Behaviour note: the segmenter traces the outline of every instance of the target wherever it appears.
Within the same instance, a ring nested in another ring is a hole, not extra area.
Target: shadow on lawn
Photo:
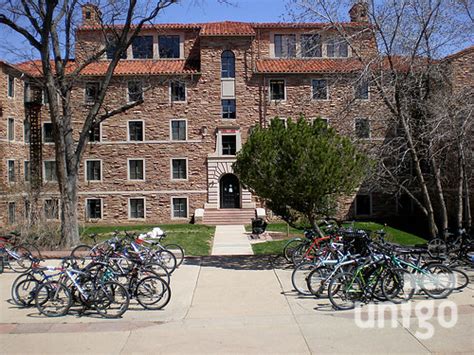
[[[185,264],[190,265],[199,265],[202,267],[210,267],[237,270],[261,270],[284,269],[291,269],[291,265],[281,256],[274,256],[242,255],[237,255],[233,256],[205,256],[197,258],[190,258],[186,259]]]

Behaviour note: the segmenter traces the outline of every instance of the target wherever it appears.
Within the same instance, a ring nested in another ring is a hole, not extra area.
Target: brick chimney
[[[357,1],[352,7],[349,11],[350,18],[351,22],[364,22],[368,23],[369,22],[368,11],[368,3],[364,0],[357,0]]]
[[[101,17],[102,15],[100,10],[97,5],[90,3],[85,3],[82,7],[82,24],[85,26],[89,26],[100,25],[102,21],[101,22]]]

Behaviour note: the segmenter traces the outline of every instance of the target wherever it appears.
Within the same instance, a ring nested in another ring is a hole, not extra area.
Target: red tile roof
[[[203,24],[200,31],[200,36],[254,36],[255,32],[251,23],[238,22],[226,21],[222,22],[209,23]]]
[[[449,55],[442,59],[442,61],[447,60],[447,61],[455,59],[474,51],[474,45],[472,45],[464,49],[450,55]]]
[[[334,73],[349,72],[361,69],[361,63],[355,59],[265,59],[263,60],[258,60],[256,64],[256,71],[263,74],[266,73],[270,74],[273,73]]]
[[[202,25],[200,24],[186,23],[188,24],[178,23],[165,23],[163,24],[145,24],[142,26],[142,30],[197,30],[201,29]],[[112,28],[117,29],[123,28],[123,25],[107,25],[103,26],[97,25],[82,25],[77,28],[77,31],[86,31],[103,30],[108,28]],[[136,26],[132,24],[131,28],[136,28]]]
[[[333,28],[334,24],[329,23],[299,22],[292,23],[284,22],[276,22],[272,23],[252,23],[252,27],[256,29],[290,29],[294,28],[301,29],[326,29]],[[346,28],[356,28],[367,27],[371,25],[363,22],[341,22],[336,24]]]
[[[194,74],[198,73],[198,69],[187,67],[185,60],[124,60],[119,62],[114,71],[114,75],[160,75],[183,74]],[[82,70],[81,75],[84,76],[100,76],[105,75],[110,61],[99,61],[90,64]],[[41,63],[40,61],[30,61],[15,65],[18,69],[32,76],[40,76],[42,72]],[[70,73],[76,68],[76,62],[71,62],[67,68],[67,72]]]

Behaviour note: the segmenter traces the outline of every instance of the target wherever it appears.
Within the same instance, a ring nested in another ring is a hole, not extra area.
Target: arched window
[[[221,78],[235,78],[235,57],[232,51],[228,50],[227,50],[222,53],[221,58]]]

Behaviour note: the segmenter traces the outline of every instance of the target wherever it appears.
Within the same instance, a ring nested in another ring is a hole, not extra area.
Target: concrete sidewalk
[[[248,237],[245,232],[245,227],[242,225],[218,225],[216,227],[212,251],[212,256],[221,255],[253,255],[253,251]]]
[[[426,341],[415,337],[417,330],[423,332],[423,326],[413,314],[407,328],[399,320],[394,328],[390,319],[375,328],[359,328],[354,320],[354,311],[334,312],[326,298],[299,297],[291,288],[291,270],[279,259],[255,256],[221,256],[189,259],[173,274],[171,285],[173,291],[171,303],[163,311],[144,311],[134,300],[122,319],[106,320],[93,315],[80,317],[73,314],[56,319],[40,316],[35,308],[21,309],[9,303],[11,283],[18,274],[8,272],[0,275],[0,354],[74,353],[119,354],[151,353],[156,354],[212,354],[235,353],[301,354],[324,353],[452,353],[457,352],[474,353],[474,343],[472,335],[474,315],[472,284],[462,292],[455,292],[448,299],[457,305],[458,317],[456,325],[452,328],[441,327],[437,311],[428,322],[434,329],[434,336]],[[424,300],[419,297],[414,303]],[[436,300],[438,305],[445,300]]]

